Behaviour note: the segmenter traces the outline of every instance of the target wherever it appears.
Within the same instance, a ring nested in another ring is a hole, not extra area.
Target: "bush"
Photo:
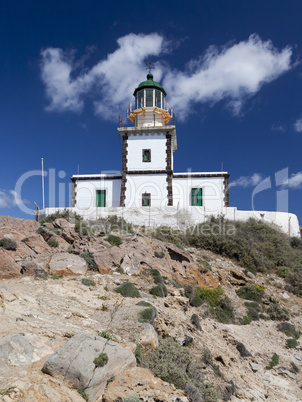
[[[190,305],[194,307],[198,307],[202,305],[203,303],[203,301],[199,296],[195,295],[190,299]]]
[[[183,288],[183,284],[177,280],[173,278],[169,278],[165,277],[163,278],[170,283],[170,284],[176,288]]]
[[[17,247],[17,243],[14,241],[8,238],[2,238],[0,241],[0,247],[1,247],[7,250],[11,250],[15,251]]]
[[[105,353],[101,353],[98,357],[93,360],[93,364],[94,363],[96,368],[105,366],[107,364],[108,360],[108,355]]]
[[[200,297],[203,301],[207,302],[210,306],[214,307],[215,306],[219,303],[224,292],[222,288],[218,288],[214,289],[207,287],[200,287],[195,290],[195,296],[196,296]]]
[[[290,239],[283,233],[279,230],[262,222],[251,219],[246,222],[234,221],[229,221],[222,218],[215,218],[211,217],[208,221],[189,229],[186,234],[188,243],[192,246],[203,249],[210,250],[225,257],[231,258],[239,263],[240,265],[254,273],[261,272],[277,271],[277,275],[281,273],[291,285],[291,291],[298,295],[302,295],[302,277],[301,273],[302,259],[302,241],[299,239]]]
[[[261,302],[262,298],[264,294],[264,290],[262,287],[255,285],[247,284],[238,289],[236,292],[239,297],[246,300],[252,300],[257,302]]]
[[[157,349],[153,351],[143,351],[140,347],[136,352],[136,356],[140,365],[149,369],[155,376],[160,378],[164,381],[174,384],[176,388],[184,389],[188,383],[193,385],[203,392],[203,380],[202,369],[190,355],[188,349],[181,346],[171,338],[167,338],[165,339],[159,338],[159,345]]]
[[[135,305],[146,307],[152,307],[154,306],[150,303],[145,301],[141,301],[139,302]]]
[[[209,271],[212,271],[212,269],[209,263],[206,261],[198,259],[197,261],[199,265],[200,263],[199,272],[203,274]]]
[[[152,307],[147,308],[141,311],[139,314],[141,318],[140,317],[140,322],[144,322],[148,323],[153,324],[154,320],[155,319],[157,315],[157,311],[155,307],[152,306]]]
[[[47,242],[47,243],[50,247],[54,247],[55,248],[59,246],[59,245],[58,241],[54,238],[51,237]]]
[[[287,322],[283,322],[283,323],[278,324],[277,329],[285,334],[289,337],[296,338],[294,339],[299,339],[301,332],[296,330],[295,326]]]
[[[85,252],[85,253],[80,254],[80,257],[84,259],[87,263],[89,268],[89,270],[98,272],[98,268],[96,262],[95,262],[93,253],[89,252]]]
[[[112,246],[116,246],[118,247],[123,243],[121,238],[118,236],[112,235],[110,235],[108,236],[104,239],[112,245]]]
[[[191,321],[195,327],[199,330],[201,330],[201,326],[199,316],[197,314],[193,314],[191,317]]]
[[[290,316],[288,311],[285,307],[281,306],[280,305],[278,301],[274,301],[276,302],[271,303],[267,311],[268,314],[271,320],[276,321],[284,321],[289,320]]]
[[[279,364],[279,357],[275,352],[270,363],[270,364],[265,368],[269,370],[271,369],[278,364]]]
[[[228,296],[225,296],[219,300],[216,306],[212,307],[211,306],[210,312],[213,317],[219,322],[227,324],[233,322],[235,317],[234,313],[234,309],[232,305],[231,301]]]
[[[126,282],[124,283],[115,289],[114,290],[115,292],[120,294],[125,297],[138,298],[142,297],[141,296],[138,290],[133,283],[129,282]]]
[[[44,219],[40,221],[41,224],[48,223],[53,223],[54,221],[55,220],[59,218],[63,218],[72,223],[79,221],[82,221],[83,218],[79,215],[69,210],[65,210],[63,211],[58,211],[54,213],[49,215]]]
[[[82,236],[87,236],[88,234],[88,228],[86,224],[85,225],[82,221],[75,223],[75,229],[74,227],[75,232],[76,232]]]
[[[189,299],[191,299],[194,295],[194,286],[191,284],[185,284],[184,287],[185,296]]]
[[[291,366],[290,371],[296,374],[297,373],[301,370],[296,366],[297,365],[293,362],[291,362]]]
[[[155,257],[158,258],[164,258],[165,254],[163,251],[157,252],[159,251],[155,251],[154,254]]]
[[[149,292],[151,294],[158,297],[166,297],[168,293],[166,286],[163,284],[161,283],[156,286],[150,289]]]
[[[100,222],[105,222],[110,224],[110,231],[117,231],[121,233],[134,233],[133,231],[132,224],[128,223],[125,219],[116,215],[113,215],[107,218],[102,218],[97,221]]]
[[[195,386],[190,384],[186,384],[185,391],[188,398],[189,402],[202,402],[203,400],[199,391]]]
[[[180,245],[188,245],[188,240],[187,242],[186,234],[179,230],[174,229],[168,226],[161,226],[156,228],[156,230],[152,232],[152,236],[157,239],[164,242],[171,243],[172,243],[179,246]]]
[[[86,401],[89,401],[89,398],[87,394],[86,393],[84,388],[81,388],[77,390],[77,391],[82,398]]]
[[[54,279],[55,280],[63,278],[63,275],[54,275],[50,277],[52,278],[50,279]]]
[[[108,330],[105,330],[101,332],[98,332],[98,336],[99,336],[108,340],[115,341],[113,342],[118,342],[117,338]]]
[[[83,278],[81,281],[82,284],[86,286],[96,286],[96,285],[95,281],[91,280],[87,278]]]
[[[298,344],[297,340],[292,338],[288,338],[290,339],[286,339],[286,343],[289,348],[295,348]]]
[[[20,241],[22,242],[26,242],[30,239],[26,237],[27,238],[24,238]]]

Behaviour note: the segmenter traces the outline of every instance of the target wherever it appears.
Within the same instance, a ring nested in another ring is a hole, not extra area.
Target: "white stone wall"
[[[212,216],[224,216],[224,218],[231,220],[245,221],[251,218],[258,220],[262,220],[267,223],[276,225],[282,231],[288,235],[294,237],[300,237],[299,223],[296,215],[282,212],[262,211],[241,211],[236,208],[230,207],[225,207],[214,212],[203,207],[192,207],[188,209],[180,209],[174,206],[170,207],[166,206],[165,209],[153,207],[149,208],[139,207],[141,208],[98,208],[92,207],[88,209],[68,208],[70,211],[78,213],[87,219],[94,219],[103,218],[114,215],[122,217],[127,221],[137,225],[144,225],[147,227],[157,227],[165,225],[180,229],[185,229],[196,224],[204,222]],[[41,212],[41,217],[51,214],[59,210],[63,211],[65,208],[47,208]]]
[[[146,174],[142,175],[127,175],[125,207],[138,208],[142,206],[142,194],[146,192],[151,194],[151,206],[153,207],[164,208],[167,203],[167,189],[166,174]]]
[[[76,180],[76,206],[81,210],[88,210],[92,208],[96,207],[96,190],[106,190],[106,207],[120,207],[120,200],[121,180],[114,179],[116,180]]]
[[[165,133],[161,132],[149,132],[151,133],[133,134],[129,134],[128,140],[127,171],[150,170],[166,170],[166,137]],[[143,162],[142,157],[142,149],[151,149],[151,162]]]
[[[189,177],[185,178],[173,178],[173,205],[177,206],[181,209],[188,209],[191,205],[191,188],[202,188],[202,194],[203,206],[214,211],[218,209],[219,211],[224,205],[223,201],[224,197],[224,177],[212,178],[192,178]]]

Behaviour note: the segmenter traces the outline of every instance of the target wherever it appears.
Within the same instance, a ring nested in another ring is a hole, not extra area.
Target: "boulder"
[[[83,333],[79,333],[74,336],[52,356],[46,361],[42,369],[43,372],[50,375],[61,379],[70,386],[77,389],[83,388],[91,401],[95,401],[102,397],[107,384],[107,380],[112,377],[118,375],[136,364],[136,360],[134,354],[117,343],[103,338]],[[102,367],[95,367],[94,360],[102,353],[106,353],[108,357],[108,362]]]
[[[147,323],[143,323],[143,329],[140,335],[139,343],[145,347],[151,350],[155,350],[158,346],[158,337],[156,332],[154,328],[151,324]]]
[[[104,249],[98,252],[94,253],[94,259],[98,267],[99,272],[103,274],[107,273],[117,268],[121,265],[123,261],[125,256],[125,252],[118,247],[111,247],[113,248]]]
[[[67,221],[66,219],[62,218],[58,218],[54,220],[53,225],[55,227],[61,229],[72,229],[76,226],[75,225]]]
[[[0,279],[6,279],[13,278],[20,275],[20,271],[21,267],[20,266],[16,264],[14,260],[7,251],[1,248],[0,249]]]
[[[76,255],[65,252],[59,253],[53,255],[49,264],[49,267],[51,274],[62,275],[85,275],[88,269],[88,265],[86,261],[82,258]]]
[[[7,365],[19,366],[22,365],[30,365],[35,362],[40,360],[45,356],[53,353],[53,350],[50,348],[42,341],[36,336],[31,334],[18,333],[4,337],[5,338],[0,339],[0,367],[3,367]]]

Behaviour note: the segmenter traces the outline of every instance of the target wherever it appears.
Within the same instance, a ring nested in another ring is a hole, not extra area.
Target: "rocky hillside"
[[[274,274],[254,274],[231,261],[204,249],[190,248],[164,242],[140,233],[80,235],[72,224],[61,218],[41,226],[33,221],[4,217],[0,217],[0,303],[1,315],[0,338],[0,401],[68,401],[143,402],[252,401],[302,401],[302,352],[299,345],[302,299],[287,291],[285,281]]]

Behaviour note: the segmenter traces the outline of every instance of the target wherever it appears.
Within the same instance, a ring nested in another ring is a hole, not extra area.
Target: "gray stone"
[[[45,356],[53,353],[53,350],[46,345],[43,341],[39,340],[37,336],[30,334],[18,333],[0,339],[0,366],[11,365],[16,366],[25,365],[29,365],[41,359]]]
[[[82,258],[76,255],[66,252],[58,253],[53,255],[49,264],[49,268],[52,274],[63,275],[85,275],[88,269],[88,265],[86,261]]]
[[[253,372],[257,372],[259,368],[258,365],[258,364],[251,362],[249,363],[251,368]]]
[[[284,374],[291,378],[291,379],[295,379],[295,376],[288,370],[284,367],[278,367],[277,369],[279,373],[280,374]]]
[[[297,360],[302,361],[302,357],[300,355],[296,354],[294,356]]]
[[[143,325],[143,329],[140,335],[140,339],[139,343],[149,349],[154,350],[158,347],[158,336],[153,326],[149,323],[144,323]]]
[[[82,333],[78,333],[71,338],[64,346],[57,350],[57,352],[46,361],[42,369],[43,372],[59,378],[65,382],[70,386],[77,389],[84,388],[89,397],[89,401],[94,401],[103,396],[107,381],[111,376],[116,376],[128,368],[133,366],[137,363],[134,354],[121,346],[117,343],[100,337]],[[108,361],[106,365],[102,367],[95,367],[94,360],[102,353],[106,353],[108,357]]]

